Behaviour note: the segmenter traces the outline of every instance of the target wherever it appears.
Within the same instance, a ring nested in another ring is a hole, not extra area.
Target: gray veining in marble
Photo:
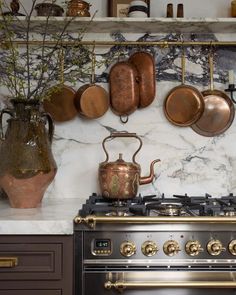
[[[106,158],[101,145],[103,140],[112,131],[124,131],[135,132],[143,139],[143,147],[137,158],[142,168],[142,175],[147,175],[149,171],[149,163],[156,158],[160,158],[162,162],[155,167],[155,179],[151,185],[140,186],[139,192],[143,194],[155,194],[160,195],[164,193],[169,196],[176,194],[202,195],[206,193],[218,196],[236,193],[236,146],[235,142],[236,128],[235,123],[222,135],[215,137],[209,138],[198,135],[190,128],[176,127],[168,122],[163,112],[163,103],[166,96],[172,87],[179,85],[181,81],[181,69],[180,60],[182,48],[178,47],[162,48],[149,46],[144,49],[154,55],[156,70],[157,92],[154,102],[147,108],[138,110],[130,116],[127,124],[122,124],[117,116],[110,110],[101,118],[94,120],[84,119],[78,115],[74,120],[60,124],[56,124],[53,146],[53,150],[58,166],[58,171],[54,181],[47,191],[44,199],[64,199],[77,198],[80,205],[93,192],[99,192],[97,177],[98,164]],[[209,68],[208,61],[209,47],[199,47],[187,47],[185,51],[187,61],[186,66],[186,83],[194,85],[201,90],[207,89],[209,85]],[[104,40],[144,40],[148,41],[169,40],[203,40],[211,41],[219,40],[236,40],[236,34],[224,34],[220,31],[216,34],[191,34],[187,30],[184,35],[178,33],[166,34],[126,34],[120,33],[102,35]],[[118,56],[127,58],[133,52],[144,48],[128,46],[115,47],[95,48],[98,65],[96,69],[96,82],[109,90],[108,79],[110,67],[118,60]],[[228,70],[232,69],[236,72],[236,47],[219,47],[212,49],[214,53],[214,83],[216,88],[223,90],[227,87],[228,79]],[[82,49],[84,53],[84,58],[78,75],[76,67],[69,67],[73,64],[69,50],[66,55],[66,61],[69,69],[64,78],[76,77],[76,84],[72,87],[77,88],[90,80],[90,55],[86,54],[86,47],[82,47],[77,50],[78,57]],[[113,161],[117,159],[119,152],[123,152],[126,160],[131,160],[135,142],[130,143],[121,139],[109,147]],[[89,37],[93,40],[101,40],[101,35],[91,33]]]

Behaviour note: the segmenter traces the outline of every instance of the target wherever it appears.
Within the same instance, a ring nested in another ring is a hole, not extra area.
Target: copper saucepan
[[[90,84],[86,84],[80,87],[76,93],[74,100],[74,103],[76,108],[80,115],[89,119],[95,119],[100,117],[104,115],[107,111],[109,107],[109,97],[108,93],[104,88],[100,86],[95,84],[95,69],[96,61],[94,52],[93,51],[92,60],[92,69],[91,80]]]
[[[202,114],[204,109],[204,101],[203,96],[199,90],[194,87],[189,85],[185,85],[185,56],[183,52],[181,60],[182,74],[182,84],[172,89],[168,94],[165,100],[164,105],[164,112],[168,120],[175,125],[180,126],[190,126],[198,120]]]
[[[77,116],[77,111],[74,105],[74,99],[76,91],[71,87],[67,85],[65,85],[64,80],[64,55],[63,51],[59,52],[60,74],[60,83],[49,90],[47,100],[46,98],[43,102],[43,106],[46,112],[50,114],[53,120],[57,122],[63,122],[71,120]]]
[[[191,126],[194,131],[199,134],[205,136],[211,137],[216,136],[226,131],[231,125],[234,119],[235,113],[234,105],[231,100],[226,93],[220,90],[214,89],[213,76],[213,58],[212,54],[209,55],[210,77],[210,89],[202,92],[204,98],[205,108],[203,114],[197,122]]]

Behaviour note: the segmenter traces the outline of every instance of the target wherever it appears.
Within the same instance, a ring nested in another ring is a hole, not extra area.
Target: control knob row
[[[211,239],[208,243],[206,248],[209,254],[213,256],[219,256],[222,252],[226,251],[226,249],[219,240],[215,239]],[[195,240],[191,240],[186,243],[185,248],[186,253],[191,256],[196,256],[203,252],[204,250],[201,245],[199,241]],[[173,256],[177,254],[181,251],[180,247],[177,241],[173,240],[169,240],[164,243],[163,248],[164,253],[168,256]],[[148,257],[154,256],[159,250],[157,244],[153,241],[146,241],[141,245],[141,250],[144,255]],[[120,246],[120,252],[123,256],[128,257],[133,256],[136,252],[136,247],[134,243],[130,241],[124,241]],[[229,252],[236,257],[236,240],[233,240],[229,243],[228,248]]]

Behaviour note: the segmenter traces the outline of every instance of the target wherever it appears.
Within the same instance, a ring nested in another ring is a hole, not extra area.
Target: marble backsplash
[[[113,131],[125,131],[138,133],[143,142],[143,146],[136,159],[142,168],[142,175],[148,175],[150,162],[158,157],[162,161],[155,166],[155,178],[152,184],[140,186],[140,194],[155,194],[159,195],[163,193],[169,196],[176,194],[202,195],[208,193],[214,196],[226,195],[230,193],[236,193],[236,146],[235,142],[236,130],[235,121],[225,133],[215,137],[206,137],[198,135],[190,128],[173,126],[166,118],[163,112],[163,102],[168,92],[174,87],[181,83],[181,47],[160,48],[156,47],[138,47],[126,46],[121,48],[115,46],[108,48],[96,48],[96,56],[103,66],[96,70],[96,82],[109,90],[108,80],[109,70],[112,64],[117,61],[117,57],[126,58],[133,52],[139,50],[145,50],[154,55],[156,66],[156,78],[157,84],[156,97],[153,103],[147,108],[138,110],[129,117],[128,123],[122,124],[119,118],[110,110],[101,118],[94,120],[88,120],[78,116],[74,120],[56,125],[53,146],[53,150],[58,167],[58,171],[54,181],[48,189],[45,198],[78,198],[83,202],[92,192],[99,192],[97,175],[99,163],[105,159],[105,155],[102,149],[102,140]],[[209,70],[208,61],[209,47],[187,47],[185,51],[187,60],[186,65],[186,84],[194,85],[200,90],[209,89]],[[228,80],[228,70],[236,69],[236,47],[231,47],[212,48],[214,55],[214,87],[223,91],[227,86]],[[106,144],[112,160],[116,160],[120,152],[124,154],[124,160],[130,161],[137,145],[134,140],[118,139]],[[142,40],[153,41],[165,39],[172,40],[179,40],[181,36],[174,34],[163,36],[153,34],[138,36],[131,34],[114,34],[105,38],[116,40]],[[185,40],[225,40],[234,40],[235,35],[199,35],[187,34],[181,37]],[[77,84],[76,88],[89,81],[88,71]],[[99,36],[90,36],[95,40]],[[112,61],[107,64],[104,60]]]

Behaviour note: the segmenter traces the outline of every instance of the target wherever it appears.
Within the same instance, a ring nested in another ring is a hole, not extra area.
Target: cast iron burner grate
[[[179,206],[184,213],[183,215],[198,216],[217,216],[221,215],[226,216],[232,216],[236,215],[236,197],[232,194],[218,198],[214,198],[208,194],[201,196],[178,195],[174,195],[171,197],[167,197],[163,194],[160,196],[153,195],[143,196],[139,195],[133,199],[127,200],[116,200],[106,199],[99,195],[93,193],[79,211],[79,215],[82,217],[89,215],[105,216],[103,215],[112,216],[116,215],[119,216],[127,216],[131,215],[140,216],[148,216],[153,215],[152,212],[158,212],[158,207],[165,205],[172,205]]]

